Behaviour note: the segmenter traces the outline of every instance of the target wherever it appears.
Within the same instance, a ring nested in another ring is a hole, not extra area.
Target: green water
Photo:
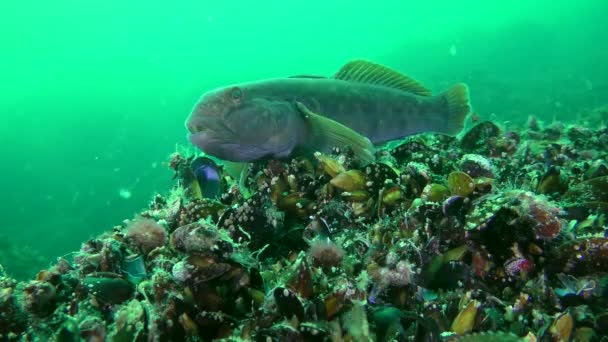
[[[122,222],[143,208],[154,193],[168,191],[172,174],[163,164],[178,144],[187,144],[183,123],[194,102],[206,90],[229,83],[292,74],[332,75],[345,61],[362,57],[396,68],[438,92],[457,81],[468,82],[475,111],[483,118],[522,123],[531,113],[548,122],[555,120],[584,120],[589,110],[608,103],[608,36],[605,29],[606,1],[516,1],[494,5],[484,1],[427,1],[422,4],[406,1],[311,1],[303,2],[267,1],[188,1],[166,2],[142,1],[43,1],[33,0],[0,4],[0,145],[2,149],[0,261],[19,277],[29,275],[55,257],[77,249],[81,242]]]

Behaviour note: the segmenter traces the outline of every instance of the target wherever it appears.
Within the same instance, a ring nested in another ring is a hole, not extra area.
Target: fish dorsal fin
[[[286,77],[289,78],[311,78],[315,79],[328,78],[324,76],[310,75],[293,75],[291,76]]]
[[[431,96],[431,91],[426,88],[417,81],[407,76],[385,66],[364,60],[354,60],[346,64],[335,74],[334,78],[346,81],[360,82],[365,83],[378,85],[393,88],[423,96]]]

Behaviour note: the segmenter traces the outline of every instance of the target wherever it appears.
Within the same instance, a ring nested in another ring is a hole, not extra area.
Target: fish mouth
[[[232,160],[232,151],[238,150],[238,147],[228,141],[224,138],[209,130],[204,130],[188,134],[188,138],[191,143],[206,154],[216,157],[223,160]]]
[[[190,134],[195,135],[202,132],[209,132],[209,134],[214,134],[215,131],[218,136],[220,131],[223,135],[227,135],[233,137],[237,136],[236,132],[231,126],[226,123],[219,120],[213,120],[209,118],[197,118],[195,119],[188,119],[185,124],[186,127]]]
[[[186,122],[186,124],[185,125],[190,134],[190,135],[194,135],[204,131],[204,126],[200,124],[195,124],[191,122]]]
[[[213,135],[213,133],[208,131],[202,130],[190,130],[190,134],[187,135],[187,139],[189,140],[191,144],[207,154],[216,155],[218,146],[221,146],[222,142],[218,137]]]

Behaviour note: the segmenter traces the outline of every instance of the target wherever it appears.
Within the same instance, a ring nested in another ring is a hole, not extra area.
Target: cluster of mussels
[[[147,211],[87,243],[69,258],[60,258],[51,269],[41,271],[33,282],[19,283],[0,273],[0,336],[1,340],[120,341],[208,341],[213,340],[240,341],[601,341],[608,335],[608,245],[606,218],[608,210],[608,130],[554,124],[543,128],[533,120],[523,132],[505,131],[490,121],[478,123],[460,138],[431,134],[410,137],[378,151],[376,162],[362,166],[348,149],[283,161],[272,160],[248,165],[239,177],[231,177],[222,166],[207,158],[173,154],[169,165],[176,173],[176,185],[169,195],[155,195]]]

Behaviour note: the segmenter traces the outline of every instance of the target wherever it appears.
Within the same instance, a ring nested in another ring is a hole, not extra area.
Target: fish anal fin
[[[444,133],[452,135],[458,134],[463,129],[465,120],[467,116],[471,111],[471,106],[468,91],[468,87],[463,83],[458,83],[453,86],[442,94],[440,95],[444,98],[447,105],[447,111],[446,126]]]
[[[431,96],[431,91],[425,87],[420,83],[412,78],[385,66],[365,60],[354,60],[344,65],[334,76],[335,79],[372,84],[401,90],[422,96]]]
[[[306,122],[310,125],[311,133],[307,148],[327,152],[332,148],[348,146],[352,148],[355,154],[356,158],[365,163],[369,163],[374,161],[375,147],[368,138],[360,134],[348,127],[338,122],[321,115],[313,112],[301,102],[296,102],[296,106],[303,116]]]

